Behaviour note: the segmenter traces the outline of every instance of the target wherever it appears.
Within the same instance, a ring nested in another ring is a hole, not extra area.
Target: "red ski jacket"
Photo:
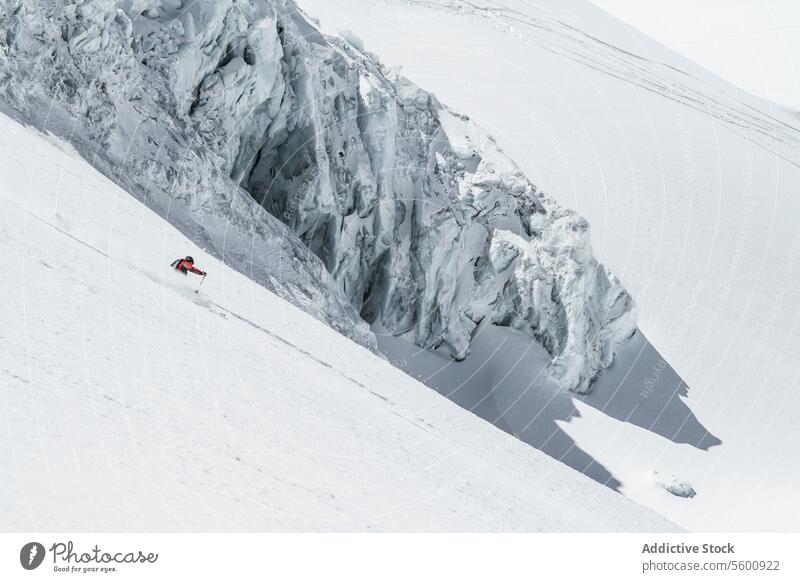
[[[191,263],[185,259],[179,259],[173,263],[175,269],[187,274],[187,271],[200,275],[205,275],[205,272],[194,267],[192,263]]]

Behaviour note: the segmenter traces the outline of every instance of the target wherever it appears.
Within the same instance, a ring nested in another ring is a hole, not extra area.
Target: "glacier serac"
[[[375,349],[370,323],[426,348],[444,348],[456,359],[467,358],[472,333],[482,320],[523,331],[541,343],[552,356],[551,374],[564,387],[586,393],[598,372],[611,364],[616,348],[636,330],[635,303],[620,283],[592,254],[587,221],[538,191],[490,137],[465,116],[447,109],[433,96],[383,65],[357,42],[323,34],[290,0],[240,0],[184,2],[177,0],[93,0],[66,4],[58,1],[0,0],[0,100],[19,117],[71,140],[87,160],[144,201],[208,251],[357,342]]]

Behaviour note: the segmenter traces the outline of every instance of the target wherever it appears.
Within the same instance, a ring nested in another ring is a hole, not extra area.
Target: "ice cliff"
[[[288,0],[108,0],[62,1],[0,0],[0,101],[20,117],[70,139],[91,162],[228,263],[356,341],[374,348],[371,324],[427,348],[446,349],[456,359],[467,358],[472,333],[482,319],[527,332],[553,355],[552,374],[564,387],[585,393],[598,372],[612,363],[615,348],[636,330],[635,305],[619,281],[592,256],[587,221],[542,194],[473,122],[441,105],[433,96],[385,67],[357,43],[324,35]]]

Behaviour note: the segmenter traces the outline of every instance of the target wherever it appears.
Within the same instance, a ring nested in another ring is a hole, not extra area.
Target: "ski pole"
[[[201,281],[199,285],[198,284],[198,288],[195,292],[195,293],[199,293],[200,288],[205,280],[206,274],[204,274],[201,279]]]

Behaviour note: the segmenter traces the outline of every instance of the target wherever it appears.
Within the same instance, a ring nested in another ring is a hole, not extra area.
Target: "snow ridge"
[[[467,358],[472,333],[483,319],[529,333],[552,354],[551,374],[564,387],[586,393],[598,372],[611,364],[616,348],[636,330],[635,303],[617,279],[593,258],[587,221],[542,194],[473,122],[443,107],[434,97],[381,65],[377,58],[342,39],[321,34],[289,0],[169,2],[96,0],[68,6],[52,1],[0,0],[0,26],[9,33],[0,42],[0,97],[24,117],[44,124],[60,117],[68,128],[65,133],[94,163],[217,256],[356,341],[375,348],[369,322],[426,348],[445,348],[455,359]]]
[[[525,12],[491,2],[457,0],[388,0],[421,8],[485,19],[493,26],[517,36],[541,48],[618,79],[623,80],[675,102],[706,114],[718,120],[732,132],[795,166],[800,167],[800,126],[787,123],[778,117],[747,104],[739,91],[733,94],[705,78],[701,78],[673,65],[643,57],[588,34],[542,8],[529,4],[524,4]]]

